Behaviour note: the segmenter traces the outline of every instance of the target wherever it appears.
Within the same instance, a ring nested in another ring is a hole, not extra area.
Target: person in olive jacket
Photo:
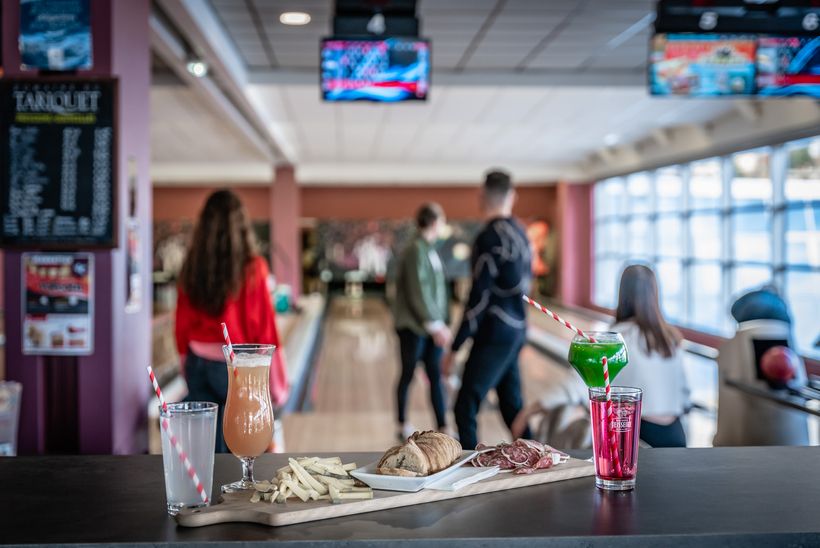
[[[421,206],[416,215],[417,234],[403,251],[399,259],[396,282],[396,294],[394,311],[395,323],[400,345],[401,373],[397,389],[398,421],[398,437],[403,440],[414,432],[414,428],[406,422],[406,406],[408,389],[413,377],[417,363],[422,360],[430,383],[431,399],[439,431],[446,431],[446,413],[444,389],[442,385],[440,364],[444,348],[450,344],[452,335],[448,326],[449,304],[443,266],[434,245],[446,221],[442,207],[435,203],[428,203]]]

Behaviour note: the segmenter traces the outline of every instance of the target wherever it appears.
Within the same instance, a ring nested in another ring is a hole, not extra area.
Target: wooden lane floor
[[[315,379],[309,397],[309,410],[284,416],[285,450],[295,452],[332,451],[381,451],[396,443],[395,408],[395,389],[399,373],[398,343],[389,310],[382,300],[371,298],[360,300],[337,297],[329,304],[322,343],[316,364]],[[560,400],[578,389],[577,380],[569,369],[549,359],[527,346],[521,354],[522,382],[527,403],[548,393],[551,399]],[[408,399],[408,421],[418,429],[431,429],[436,425],[429,399],[429,385],[422,368],[418,366]],[[510,439],[510,435],[495,406],[495,396],[491,393],[479,415],[479,438],[487,443]],[[449,389],[447,407],[451,407],[457,392]],[[455,423],[450,411],[449,423],[454,429]]]

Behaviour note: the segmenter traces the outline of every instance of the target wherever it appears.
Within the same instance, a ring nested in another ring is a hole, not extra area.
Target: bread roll
[[[393,447],[386,452],[378,463],[378,472],[385,475],[409,475],[424,476],[436,473],[448,467],[461,456],[461,446],[456,440],[445,434],[433,431],[416,432],[402,445]]]

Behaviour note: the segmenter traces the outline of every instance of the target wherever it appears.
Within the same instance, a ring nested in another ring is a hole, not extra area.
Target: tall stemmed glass
[[[223,346],[229,377],[228,395],[223,418],[223,433],[227,447],[241,461],[243,476],[241,480],[222,486],[222,493],[250,490],[254,488],[253,466],[255,459],[265,451],[271,443],[273,432],[273,409],[270,397],[269,375],[272,356],[275,349],[274,345],[246,344],[234,344],[231,356],[231,346]]]

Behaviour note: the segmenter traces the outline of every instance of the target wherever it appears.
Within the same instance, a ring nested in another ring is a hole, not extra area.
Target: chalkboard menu
[[[0,240],[1,246],[50,249],[112,247],[116,245],[116,159],[115,134],[116,81],[111,79],[1,79],[0,84]]]

